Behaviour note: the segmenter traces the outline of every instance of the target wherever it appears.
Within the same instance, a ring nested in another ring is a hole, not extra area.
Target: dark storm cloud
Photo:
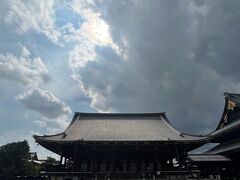
[[[198,33],[199,39],[195,52],[197,61],[211,68],[223,76],[226,76],[238,83],[240,79],[240,73],[239,69],[240,61],[239,62],[240,54],[240,48],[239,44],[240,40],[240,25],[239,21],[240,17],[240,10],[239,12],[240,5],[240,1],[204,1],[204,3],[199,6],[209,6],[209,11],[207,16],[201,16],[202,20],[200,22],[198,26],[199,31]]]
[[[220,117],[224,102],[222,94],[226,91],[234,92],[239,91],[237,79],[238,79],[237,63],[239,42],[237,33],[240,24],[237,20],[238,8],[239,3],[220,1],[216,1],[196,3],[188,1],[106,1],[99,5],[102,12],[102,17],[109,25],[112,37],[114,42],[121,47],[127,58],[125,60],[119,55],[105,47],[99,48],[97,52],[97,60],[87,63],[86,67],[80,69],[76,75],[87,93],[92,99],[92,106],[97,109],[102,111],[127,112],[157,112],[166,111],[170,121],[180,129],[186,132],[206,133],[215,128]],[[225,17],[226,13],[225,6],[227,6],[229,14],[228,18]],[[230,40],[225,36],[231,32],[232,34]],[[228,27],[231,23],[231,31]],[[224,17],[224,22],[220,21]],[[229,64],[227,59],[230,59]],[[233,78],[235,82],[231,81]]]

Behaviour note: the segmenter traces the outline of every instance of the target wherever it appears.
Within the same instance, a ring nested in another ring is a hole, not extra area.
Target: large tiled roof
[[[84,141],[192,141],[204,139],[199,136],[195,136],[184,134],[176,130],[170,123],[167,119],[165,113],[156,113],[134,114],[125,114],[103,113],[75,113],[74,117],[71,123],[67,129],[62,133],[56,135],[48,136],[33,136],[38,141],[52,141],[61,142]]]

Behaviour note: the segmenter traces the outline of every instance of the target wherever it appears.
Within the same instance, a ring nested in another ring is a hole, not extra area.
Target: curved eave
[[[219,142],[229,139],[231,139],[238,136],[240,133],[240,120],[237,121],[232,123],[222,128],[215,131],[214,131],[207,136],[211,137],[211,142]]]
[[[176,131],[182,136],[185,137],[195,138],[197,139],[193,141],[197,141],[202,140],[205,141],[207,139],[209,139],[209,136],[195,135],[190,134],[182,132],[176,129],[172,124],[167,117],[165,113],[163,115],[162,113],[163,120],[172,128]]]
[[[118,140],[114,139],[110,140],[73,140],[51,140],[44,136],[41,136],[33,135],[33,137],[37,143],[41,144],[41,142],[51,143],[62,144],[81,143],[89,143],[91,144],[98,143],[119,144],[134,144],[138,143],[140,144],[144,144],[148,142],[150,143],[165,144],[190,144],[195,143],[193,144],[199,143],[199,144],[203,143],[207,143],[207,142],[209,138],[207,137],[201,137],[200,139],[188,140],[170,140],[172,139],[166,140]]]

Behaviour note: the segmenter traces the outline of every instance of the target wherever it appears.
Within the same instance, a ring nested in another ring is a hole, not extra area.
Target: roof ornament
[[[64,138],[68,135],[64,132],[62,136],[62,138]]]
[[[182,133],[178,134],[182,137],[184,137],[184,134]]]
[[[227,125],[229,120],[228,119],[228,115],[229,111],[234,111],[234,110],[237,105],[237,103],[232,100],[228,100],[227,103],[228,103],[227,106],[227,110],[223,120],[223,122],[220,127],[222,128]]]

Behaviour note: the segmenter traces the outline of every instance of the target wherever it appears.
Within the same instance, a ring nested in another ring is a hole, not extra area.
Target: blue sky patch
[[[70,7],[64,6],[59,6],[61,7],[57,7],[56,12],[55,10],[56,23],[59,28],[60,26],[60,28],[69,23],[71,23],[75,29],[81,28],[80,27],[83,22],[84,21],[82,17],[73,11]]]

